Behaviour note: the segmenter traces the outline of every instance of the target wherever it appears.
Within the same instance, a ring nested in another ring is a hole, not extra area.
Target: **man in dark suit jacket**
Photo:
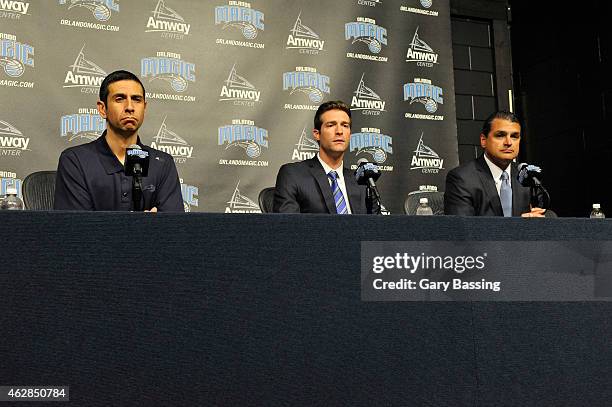
[[[351,113],[347,105],[340,101],[325,102],[319,107],[315,115],[313,135],[319,144],[319,151],[313,158],[299,162],[286,164],[281,167],[277,176],[273,208],[273,212],[284,213],[366,213],[365,202],[365,187],[357,184],[353,172],[343,166],[343,159],[345,152],[349,147],[350,139]]]
[[[484,154],[472,161],[464,164],[450,171],[446,178],[446,188],[444,198],[444,212],[448,215],[479,216],[508,216],[543,217],[545,210],[540,208],[530,208],[530,189],[519,184],[515,177],[518,172],[517,166],[513,161],[518,155],[519,151],[521,127],[518,118],[511,112],[495,112],[485,121],[480,139]],[[503,208],[502,199],[504,182],[510,183],[511,195],[507,205]]]

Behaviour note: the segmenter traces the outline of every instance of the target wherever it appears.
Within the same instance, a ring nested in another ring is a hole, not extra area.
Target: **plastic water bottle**
[[[605,214],[604,213],[600,208],[600,204],[596,203],[598,204],[593,204],[593,208],[590,214],[590,218],[605,218]]]
[[[433,215],[433,212],[431,208],[428,204],[428,199],[426,198],[420,198],[418,207],[416,209],[416,215],[419,216],[424,216]]]
[[[12,186],[7,186],[5,198],[0,202],[0,209],[7,210],[24,210],[24,204],[22,200],[17,195],[17,190],[15,186],[11,185]]]

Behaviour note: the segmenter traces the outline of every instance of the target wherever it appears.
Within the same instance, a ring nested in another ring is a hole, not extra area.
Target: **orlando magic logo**
[[[425,8],[430,8],[432,6],[433,0],[420,0],[421,5]]]
[[[141,74],[143,78],[150,77],[149,82],[159,79],[170,83],[171,88],[177,92],[184,92],[188,86],[188,82],[195,82],[195,64],[182,60],[180,54],[168,52],[157,52],[157,56],[153,57],[148,57],[141,59]]]
[[[351,152],[356,151],[356,156],[363,154],[369,154],[376,163],[381,164],[387,160],[389,154],[393,154],[392,143],[392,137],[381,133],[379,129],[375,128],[362,128],[360,132],[351,134],[350,149]]]
[[[199,193],[199,188],[196,186],[190,185],[183,182],[183,179],[180,179],[181,188],[181,192],[183,200],[185,212],[191,212],[193,206],[198,207],[199,203],[198,197]]]
[[[221,29],[225,29],[230,27],[239,29],[246,40],[252,40],[256,38],[258,34],[258,30],[264,31],[264,14],[260,11],[251,8],[250,4],[245,2],[240,2],[230,1],[229,5],[219,6],[215,7],[215,25],[223,24]]]
[[[311,102],[318,104],[322,102],[324,93],[330,94],[330,80],[329,76],[324,75],[317,73],[316,69],[308,67],[296,67],[296,71],[288,72],[283,73],[283,90],[290,90],[290,96],[296,92],[301,92],[307,94]]]
[[[298,49],[302,53],[318,54],[323,49],[325,41],[321,40],[318,34],[316,33],[310,28],[302,23],[301,18],[301,12],[300,12],[288,37],[286,45],[286,49]]]
[[[80,108],[76,114],[65,115],[61,117],[60,126],[60,137],[68,137],[68,141],[70,142],[76,139],[83,139],[87,141],[91,141],[96,139],[99,137],[106,127],[106,121],[101,117],[99,115],[96,109]]]
[[[17,41],[17,37],[13,35],[0,33],[0,65],[8,76],[15,78],[22,76],[25,71],[25,66],[34,67],[34,60],[32,57],[34,53],[34,47],[28,44],[22,43]]]
[[[414,35],[407,52],[406,58],[406,62],[416,62],[420,66],[426,66],[430,67],[437,62],[438,58],[438,54],[433,51],[433,50],[426,42],[419,38],[418,33],[419,26],[417,28]]]
[[[84,53],[85,45],[83,45],[76,58],[73,64],[68,67],[72,70],[67,71],[63,86],[64,88],[81,87],[83,92],[87,92],[94,93],[100,86],[104,78],[107,74],[104,70],[94,63],[87,59],[85,57]]]
[[[352,40],[352,45],[356,42],[364,42],[372,53],[377,54],[382,50],[382,46],[387,44],[387,32],[386,28],[376,25],[375,20],[366,18],[358,17],[356,22],[345,23],[345,40]]]
[[[413,83],[408,83],[403,85],[404,102],[410,100],[410,104],[417,102],[423,104],[427,112],[432,113],[436,112],[438,108],[438,104],[443,104],[443,88],[433,85],[430,80],[415,78]]]
[[[219,101],[240,101],[252,106],[256,102],[260,101],[260,92],[246,79],[236,73],[236,65],[235,63],[230,71],[228,78],[224,81],[225,85],[222,87]]]
[[[221,146],[225,145],[226,150],[230,148],[237,147],[244,149],[247,156],[251,158],[256,158],[260,156],[262,151],[262,147],[268,148],[268,130],[255,126],[253,121],[247,120],[233,120],[232,124],[218,127],[218,145]]]
[[[21,151],[28,150],[28,146],[31,138],[26,138],[19,130],[7,122],[0,120],[0,155],[20,156]]]
[[[238,188],[241,181],[238,181],[234,191],[231,198],[227,203],[228,205],[225,210],[225,213],[261,213],[261,211],[258,204],[246,196],[241,194]]]
[[[439,169],[443,169],[443,164],[444,160],[432,149],[423,143],[423,134],[422,132],[411,162],[411,170],[417,169],[421,169],[423,173],[438,173]]]
[[[69,1],[69,10],[75,7],[83,7],[89,9],[92,13],[96,20],[104,22],[109,20],[111,16],[112,11],[119,12],[119,5],[115,3],[115,0],[63,0],[59,0],[59,4],[61,5],[65,4]]]
[[[314,157],[319,150],[319,146],[317,142],[313,139],[309,137],[306,131],[306,127],[304,127],[292,155],[292,160],[298,160],[302,161]]]
[[[151,145],[151,147],[169,154],[173,156],[175,162],[180,163],[184,163],[187,159],[192,157],[193,147],[188,144],[185,140],[176,133],[168,129],[166,122],[167,115],[165,116],[159,129]]]
[[[186,23],[183,17],[174,10],[166,5],[164,0],[159,0],[155,8],[152,12],[152,16],[148,20],[145,32],[159,32],[173,34],[177,34],[180,36],[174,38],[182,38],[182,35],[188,35],[190,30],[190,24]]]
[[[382,100],[378,94],[364,84],[364,79],[365,73],[363,73],[357,88],[353,93],[355,93],[351,100],[351,111],[363,111],[363,114],[369,114],[376,115],[384,111],[386,102]]]
[[[14,187],[17,191],[17,196],[22,197],[22,179],[18,178],[16,173],[9,171],[0,170],[0,195],[6,195],[8,187]]]

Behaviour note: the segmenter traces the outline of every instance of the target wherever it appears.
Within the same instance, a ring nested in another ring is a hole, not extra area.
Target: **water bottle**
[[[433,212],[431,208],[428,204],[428,199],[426,198],[420,198],[418,207],[417,207],[416,211],[416,215],[419,216],[424,216],[433,215]]]
[[[596,203],[598,204],[593,204],[593,208],[590,214],[590,218],[605,218],[605,214],[604,213],[600,208],[600,204]]]
[[[7,186],[5,198],[0,202],[0,209],[7,210],[24,210],[24,204],[22,200],[17,195],[17,190],[15,186],[11,185],[12,186]]]

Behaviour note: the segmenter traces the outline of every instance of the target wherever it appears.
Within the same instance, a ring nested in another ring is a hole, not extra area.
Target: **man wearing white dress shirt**
[[[319,151],[313,158],[299,162],[286,164],[279,169],[276,182],[273,208],[273,212],[284,213],[322,213],[339,214],[366,213],[365,200],[365,187],[357,184],[353,172],[344,166],[343,158],[350,145],[351,125],[351,113],[347,105],[341,101],[330,101],[320,105],[315,115],[314,122],[313,136],[319,145]]]

